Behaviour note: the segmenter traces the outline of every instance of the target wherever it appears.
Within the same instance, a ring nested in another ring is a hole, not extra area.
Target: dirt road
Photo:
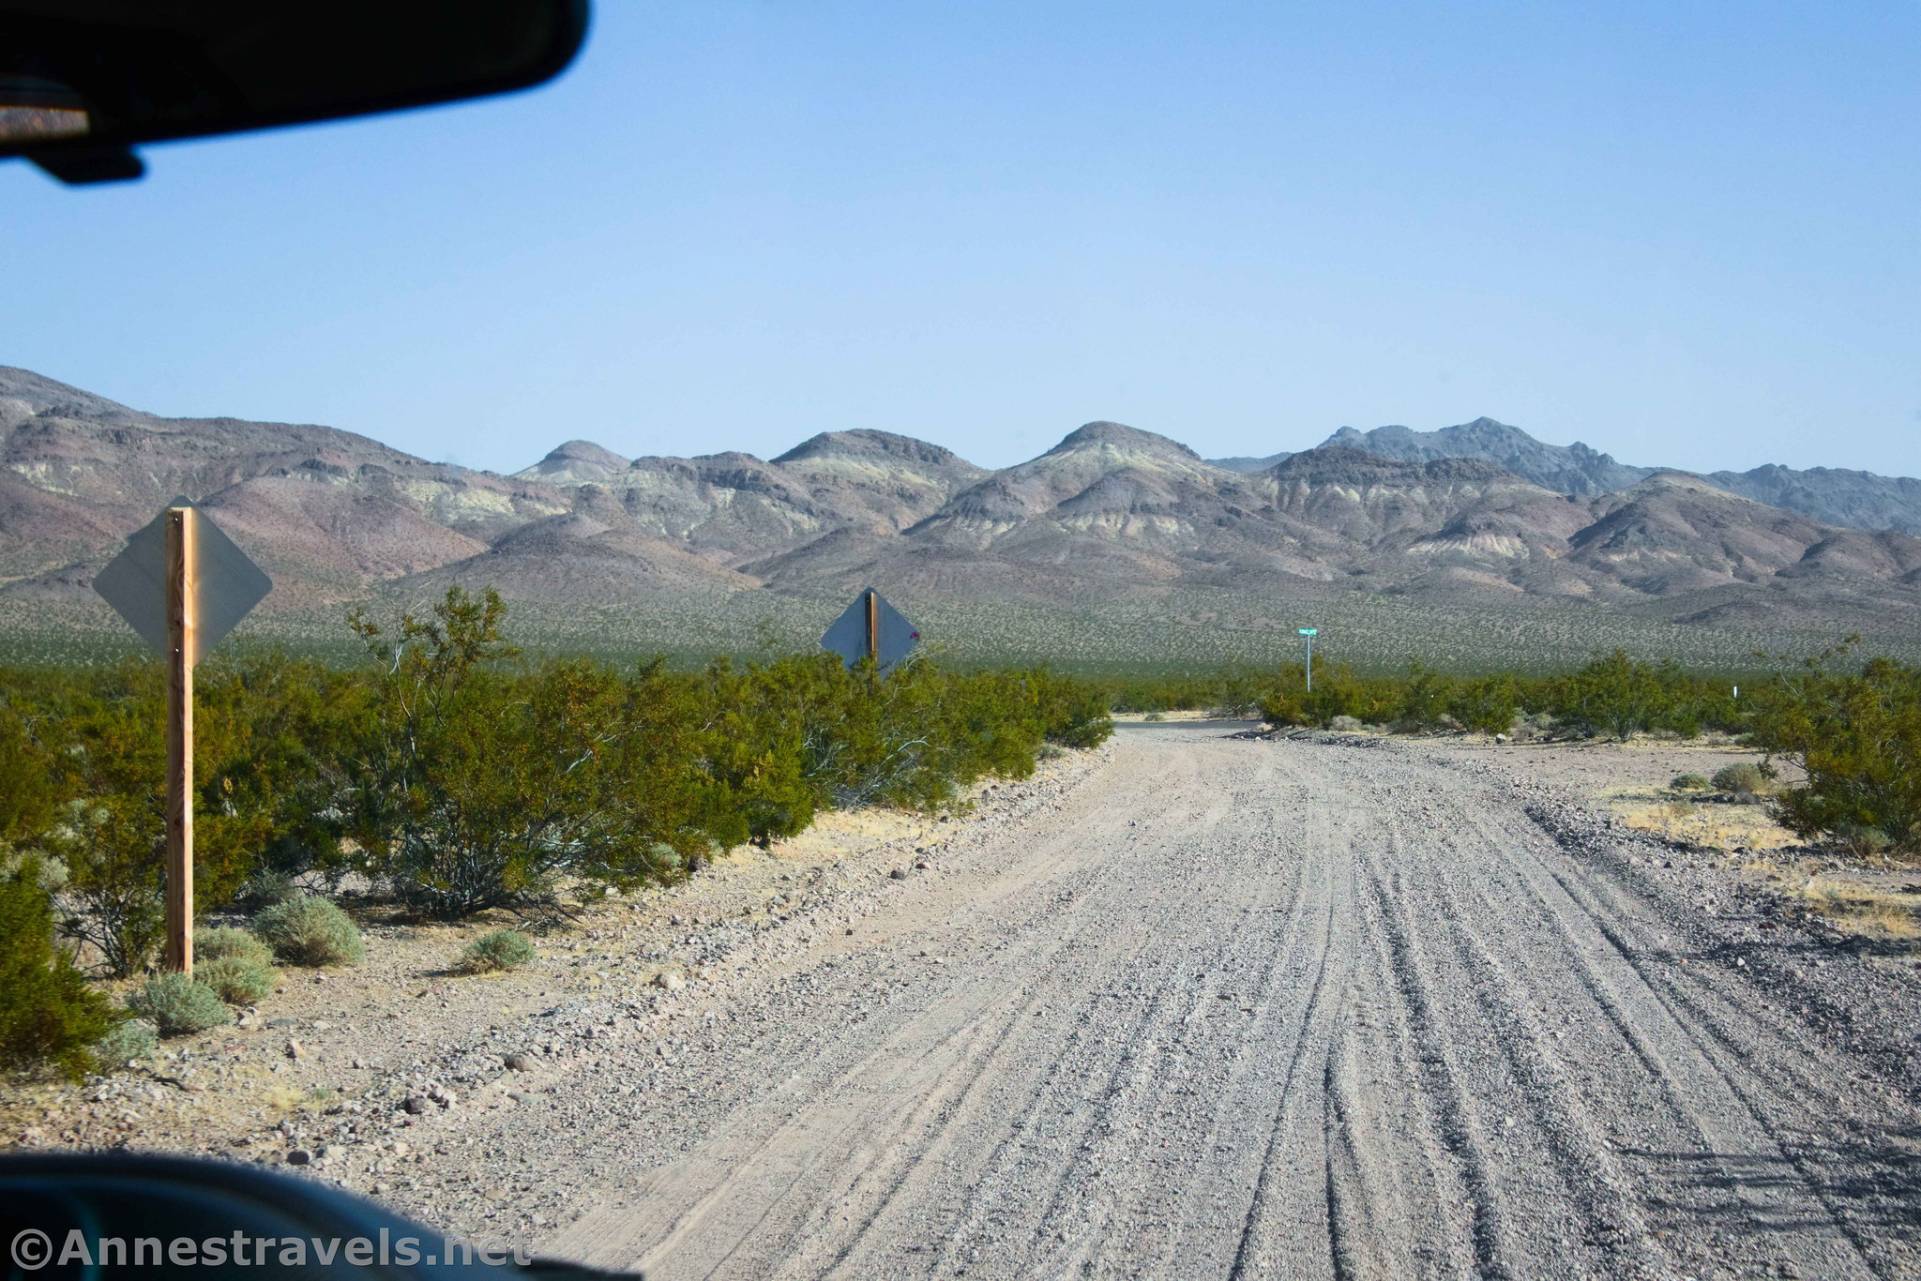
[[[737,997],[681,1045],[654,1047],[676,1085],[648,1085],[639,1065],[611,1062],[566,1084],[577,1126],[542,1162],[581,1213],[542,1242],[549,1251],[663,1278],[873,1277],[1885,1277],[1921,1275],[1921,1136],[1910,1096],[1709,948],[1684,910],[1638,893],[1600,863],[1565,851],[1489,775],[1413,752],[1229,739],[1208,729],[1124,730],[1109,764],[1053,808],[1001,828],[904,886],[877,912]]]

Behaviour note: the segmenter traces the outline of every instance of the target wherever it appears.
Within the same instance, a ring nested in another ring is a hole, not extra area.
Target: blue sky
[[[1485,5],[643,3],[600,0],[587,49],[561,81],[528,95],[367,121],[149,149],[150,178],[117,189],[65,190],[17,161],[0,165],[0,363],[19,364],[156,412],[327,422],[433,458],[510,471],[577,435],[630,455],[744,449],[767,457],[819,430],[870,426],[919,435],[993,466],[1035,455],[1082,421],[1108,417],[1172,435],[1210,456],[1303,448],[1343,424],[1437,427],[1487,413],[1561,443],[1580,438],[1627,461],[1707,468],[1777,462],[1921,473],[1921,4]]]

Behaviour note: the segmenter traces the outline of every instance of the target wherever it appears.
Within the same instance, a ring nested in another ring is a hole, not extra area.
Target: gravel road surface
[[[887,884],[872,912],[714,998],[677,1041],[615,1050],[517,1109],[516,1178],[563,1194],[543,1250],[659,1278],[916,1277],[1889,1277],[1921,1275],[1921,1127],[1911,1086],[1883,1059],[1838,1040],[1795,991],[1757,979],[1685,903],[1651,890],[1556,832],[1495,770],[1415,750],[1229,738],[1216,727],[1124,730],[1106,764],[1053,803],[943,851],[935,867]],[[528,1147],[547,1107],[559,1123]]]

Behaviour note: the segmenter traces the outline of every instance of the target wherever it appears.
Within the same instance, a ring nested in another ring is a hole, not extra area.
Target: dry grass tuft
[[[1891,939],[1913,940],[1921,937],[1921,895],[1885,890],[1828,877],[1815,876],[1808,878],[1799,891],[1800,895],[1816,911],[1846,928],[1862,930]]]

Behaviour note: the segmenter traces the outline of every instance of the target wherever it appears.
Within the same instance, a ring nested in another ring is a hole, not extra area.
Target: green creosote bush
[[[493,907],[557,909],[564,884],[588,897],[659,877],[658,844],[690,856],[703,847],[714,823],[746,807],[749,782],[767,790],[798,770],[797,751],[759,750],[749,734],[726,734],[699,701],[697,686],[653,662],[629,674],[586,660],[561,660],[527,668],[500,634],[506,607],[491,589],[477,598],[453,588],[426,618],[407,614],[390,627],[356,614],[352,626],[376,663],[352,747],[337,761],[336,798],[366,874],[387,885],[401,903],[421,914],[454,919]],[[713,760],[725,751],[736,764],[736,777],[722,777]]]
[[[257,914],[251,928],[272,950],[275,958],[284,963],[306,966],[349,965],[364,959],[364,946],[358,929],[344,911],[328,899],[308,893],[300,893]]]
[[[169,1037],[199,1032],[228,1023],[232,1017],[220,996],[205,983],[176,972],[152,977],[127,997],[127,1005],[135,1014],[152,1022],[161,1036]]]
[[[203,961],[196,958],[194,977],[215,991],[223,1001],[235,1005],[248,1005],[263,1000],[275,990],[278,982],[278,972],[271,964],[254,955],[231,954],[211,958]]]
[[[0,1068],[23,1071],[46,1066],[76,1078],[95,1066],[94,1045],[111,1030],[119,1017],[105,997],[90,985],[55,940],[55,915],[38,860],[28,857],[0,876]]]
[[[534,945],[523,933],[510,929],[499,929],[471,941],[459,956],[454,968],[464,974],[479,974],[512,970],[530,963],[536,956]]]
[[[1701,774],[1692,772],[1680,774],[1674,777],[1670,784],[1671,790],[1682,791],[1700,792],[1709,790],[1711,785],[1709,778]]]
[[[0,803],[0,841],[30,844],[66,868],[58,927],[107,973],[123,977],[141,971],[162,938],[162,854],[165,842],[164,743],[155,729],[164,717],[165,677],[158,662],[126,661],[94,671],[11,671],[0,694],[0,756],[16,767]],[[340,677],[315,664],[269,655],[239,663],[220,658],[203,665],[196,677],[196,900],[206,909],[226,904],[265,858],[323,867],[338,844],[328,810],[308,790],[321,775],[316,758],[332,750],[328,725],[343,704]]]
[[[1857,663],[1852,654],[1859,638],[1851,638],[1841,646],[1805,662],[1798,671],[1752,698],[1753,738],[1769,755],[1797,765],[1805,782],[1781,789],[1775,801],[1776,814],[1786,827],[1805,838],[1830,838],[1861,854],[1921,855],[1921,668],[1880,658]]]
[[[1467,730],[1491,736],[1511,732],[1520,710],[1520,688],[1515,678],[1508,675],[1480,676],[1464,682],[1455,689],[1448,705],[1449,715]]]

